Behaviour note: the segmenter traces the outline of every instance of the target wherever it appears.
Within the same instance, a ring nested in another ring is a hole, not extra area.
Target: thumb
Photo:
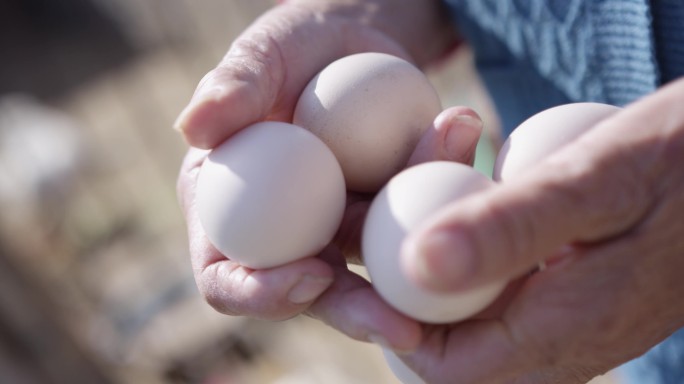
[[[277,6],[266,12],[236,38],[218,65],[203,77],[189,103],[177,118],[174,128],[182,132],[190,146],[207,149],[212,148],[243,127],[261,120],[274,120],[289,121],[298,94],[315,72],[327,63],[342,55],[331,33],[312,33],[313,26],[306,22],[312,15],[299,7]]]
[[[239,129],[249,124],[269,117],[276,102],[278,92],[283,88],[285,71],[281,56],[277,55],[278,49],[275,40],[267,40],[258,35],[251,36],[248,32],[236,41],[218,66],[203,77],[189,103],[180,114],[174,124],[174,128],[182,133],[189,144],[194,147],[208,149],[217,145]]]
[[[402,267],[409,277],[427,288],[439,291],[454,291],[520,276],[567,245],[597,242],[618,236],[632,227],[645,215],[649,208],[649,192],[628,154],[623,146],[602,144],[612,142],[605,138],[615,134],[610,127],[602,132],[598,126],[594,130],[586,134],[515,179],[455,202],[429,220],[406,239],[402,249]]]

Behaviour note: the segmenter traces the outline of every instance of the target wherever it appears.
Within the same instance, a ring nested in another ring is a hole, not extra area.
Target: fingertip
[[[483,126],[481,118],[474,110],[468,107],[458,106],[449,108],[441,112],[435,119],[431,127],[424,133],[409,160],[408,166],[430,161],[454,161],[466,164],[473,164],[475,151]]]
[[[483,129],[483,123],[479,115],[472,109],[465,107],[453,107],[442,112],[435,120],[435,127],[438,132],[443,133],[439,136],[442,141],[441,146],[446,158],[466,164],[472,165],[475,157],[475,150]]]
[[[250,66],[228,58],[217,67],[208,73],[201,81],[190,102],[179,115],[174,124],[174,128],[182,133],[189,144],[194,147],[208,149],[215,147],[237,131],[253,123],[266,119],[275,101],[276,94],[271,83],[258,73],[253,73],[251,67],[258,67],[259,63],[254,63]]]
[[[220,108],[220,102],[223,92],[219,89],[211,89],[206,91],[199,89],[189,104],[183,109],[174,123],[173,128],[183,134],[186,141],[193,147],[204,149],[210,149],[214,141],[216,127],[220,125],[218,111]]]
[[[214,148],[240,129],[265,118],[265,114],[261,110],[261,103],[256,92],[248,83],[234,83],[205,90],[200,89],[186,108],[182,111],[174,124],[174,128],[182,133],[189,145],[197,148],[206,149]]]
[[[477,112],[473,109],[469,107],[465,106],[452,106],[444,110],[435,118],[434,122],[435,126],[440,127],[448,124],[448,120],[453,119],[457,119],[461,117],[473,119],[480,122],[481,126],[482,122],[481,118]]]

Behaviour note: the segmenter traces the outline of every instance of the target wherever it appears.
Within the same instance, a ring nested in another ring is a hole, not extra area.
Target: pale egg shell
[[[423,72],[407,61],[391,55],[379,53],[362,53],[345,57],[333,62],[312,79],[300,96],[294,114],[293,123],[311,131],[323,140],[337,157],[345,176],[348,189],[360,192],[376,192],[395,174],[404,168],[423,132],[429,127],[442,108],[439,96]]]
[[[506,282],[498,282],[476,289],[456,294],[431,292],[408,279],[403,272],[400,265],[400,248],[407,234],[417,227],[427,218],[451,202],[494,185],[492,181],[472,168],[459,163],[438,161],[425,163],[406,169],[391,179],[376,197],[371,205],[364,226],[362,240],[363,259],[374,287],[383,299],[396,309],[410,317],[427,323],[449,323],[464,319],[482,310],[493,301],[504,288]],[[454,249],[454,254],[460,250]]]
[[[510,135],[502,147],[496,159],[493,174],[494,180],[500,181],[515,177],[525,170],[578,137],[604,119],[620,110],[619,107],[606,104],[588,102],[567,104],[548,109],[534,115],[519,125]]]
[[[289,124],[277,122],[261,122],[244,129],[211,151],[201,168],[198,178],[196,200],[199,218],[209,240],[221,253],[244,266],[259,269],[272,267],[315,254],[331,241],[340,224],[345,206],[346,192],[342,172],[332,152],[315,136],[305,129]]]

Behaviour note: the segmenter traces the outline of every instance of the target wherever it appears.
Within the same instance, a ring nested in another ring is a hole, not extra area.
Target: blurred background
[[[3,0],[0,9],[0,383],[395,383],[378,347],[345,338],[320,323],[303,317],[276,324],[216,314],[200,297],[191,274],[184,224],[176,201],[175,180],[186,146],[179,134],[171,129],[174,119],[188,101],[199,79],[219,61],[236,35],[274,2],[265,0]],[[428,72],[446,105],[464,104],[476,108],[491,128],[497,124],[472,69],[469,51],[463,50]],[[478,164],[485,172],[491,165],[491,145],[483,140]]]

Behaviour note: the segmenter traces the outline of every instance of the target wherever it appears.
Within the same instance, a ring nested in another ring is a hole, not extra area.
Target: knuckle
[[[200,272],[196,279],[199,290],[205,301],[215,310],[220,313],[232,316],[243,316],[274,321],[286,320],[300,313],[304,308],[300,305],[290,304],[280,290],[274,289],[271,281],[259,274],[259,270],[252,270],[233,263],[214,263]]]

